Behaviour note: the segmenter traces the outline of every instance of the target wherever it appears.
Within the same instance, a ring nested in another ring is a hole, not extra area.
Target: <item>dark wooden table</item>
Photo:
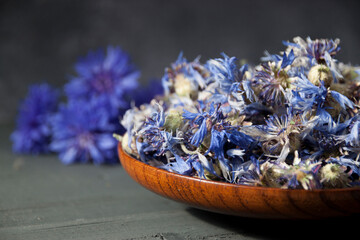
[[[338,233],[345,237],[348,232],[357,232],[358,217],[317,221],[289,221],[248,219],[211,213],[191,208],[156,195],[141,187],[130,178],[120,165],[111,167],[86,165],[76,165],[66,166],[62,165],[55,155],[37,156],[22,156],[12,154],[9,139],[12,126],[1,126],[0,147],[0,239],[14,240],[19,239],[87,239],[233,239],[290,239],[296,236],[311,238],[319,235],[323,239]]]

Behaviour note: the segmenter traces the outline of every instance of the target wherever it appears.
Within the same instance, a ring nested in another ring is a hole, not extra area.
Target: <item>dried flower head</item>
[[[309,190],[323,188],[337,188],[359,185],[360,167],[359,108],[360,94],[357,94],[357,74],[352,66],[339,63],[333,58],[340,49],[338,40],[320,39],[316,40],[295,38],[293,43],[285,42],[287,49],[279,55],[266,53],[262,60],[266,62],[254,67],[248,65],[238,66],[236,58],[223,54],[223,58],[210,59],[202,66],[199,59],[189,63],[181,54],[175,63],[165,72],[163,83],[167,90],[164,97],[152,102],[141,109],[135,108],[127,111],[124,125],[127,129],[127,151],[147,163],[177,173],[210,180],[221,181],[244,185]]]
[[[330,163],[321,168],[320,173],[321,180],[320,181],[326,189],[327,188],[343,188],[349,186],[349,184],[350,180],[348,174],[344,171],[346,171],[346,167],[332,163]]]

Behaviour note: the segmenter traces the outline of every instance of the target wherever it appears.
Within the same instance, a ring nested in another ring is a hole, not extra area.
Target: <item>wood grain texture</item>
[[[118,150],[121,163],[128,174],[137,182],[146,188],[162,196],[202,209],[215,212],[246,217],[267,218],[300,219],[314,219],[334,217],[342,217],[360,213],[360,188],[332,189],[306,191],[308,190],[297,190],[244,186],[227,183],[204,180],[169,172],[146,164],[133,158],[124,152],[119,143]]]

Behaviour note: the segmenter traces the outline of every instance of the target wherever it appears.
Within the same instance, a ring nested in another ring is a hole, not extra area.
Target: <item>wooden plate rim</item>
[[[145,169],[156,171],[160,173],[176,178],[181,179],[187,179],[187,180],[200,182],[204,184],[210,185],[214,185],[223,187],[228,188],[235,188],[241,190],[251,190],[268,191],[281,193],[296,192],[301,194],[320,193],[332,193],[351,192],[355,192],[360,191],[360,187],[339,188],[333,189],[316,189],[312,190],[298,189],[285,189],[269,187],[252,186],[242,185],[217,181],[202,179],[194,177],[187,176],[172,172],[152,166],[145,163],[133,157],[127,153],[122,149],[121,142],[118,145],[118,153],[121,161],[123,161],[120,156],[125,155],[131,162],[131,164],[137,164]]]

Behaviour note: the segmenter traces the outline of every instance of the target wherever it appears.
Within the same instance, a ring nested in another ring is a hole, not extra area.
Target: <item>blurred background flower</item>
[[[70,82],[65,85],[65,93],[69,100],[77,99],[90,100],[93,98],[103,98],[109,103],[113,111],[111,116],[118,115],[118,110],[121,109],[128,108],[129,102],[125,98],[131,94],[138,86],[138,81],[140,73],[132,63],[128,54],[118,47],[108,46],[106,54],[102,49],[95,51],[90,51],[86,57],[82,58],[76,63],[75,68],[77,76],[72,77]]]
[[[65,164],[79,163],[110,164],[118,163],[116,152],[117,141],[112,137],[113,133],[123,134],[124,129],[119,123],[124,112],[132,105],[138,105],[149,101],[156,95],[162,93],[162,87],[159,80],[154,79],[145,87],[140,86],[138,81],[140,73],[130,59],[129,55],[119,47],[108,46],[106,53],[101,49],[89,53],[75,64],[76,76],[71,77],[69,82],[65,84],[64,89],[65,102],[61,104],[57,110],[59,94],[59,90],[53,90],[48,84],[33,85],[30,89],[27,97],[21,106],[18,117],[17,128],[11,136],[14,152],[25,153],[46,153],[51,151],[59,154],[60,160]]]
[[[116,124],[111,123],[111,108],[106,98],[94,98],[89,101],[81,100],[71,100],[66,104],[61,105],[58,112],[54,116],[51,122],[53,133],[53,138],[50,147],[52,151],[59,153],[59,158],[64,164],[77,163],[86,163],[93,162],[94,164],[113,163],[117,163],[116,150],[116,141],[111,135],[116,128]]]
[[[57,109],[59,94],[59,92],[44,82],[43,84],[34,85],[30,86],[27,96],[20,105],[16,123],[16,128],[11,137],[13,144],[13,151],[17,153],[45,153],[49,152],[49,145],[51,138],[50,117]]]

